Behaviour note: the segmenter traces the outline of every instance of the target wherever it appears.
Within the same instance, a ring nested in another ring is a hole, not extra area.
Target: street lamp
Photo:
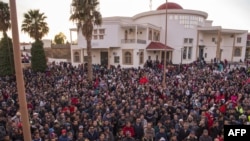
[[[181,48],[181,63],[180,63],[182,66],[183,56],[183,49],[185,48]]]
[[[181,52],[181,56],[180,54],[181,58],[181,61],[179,67],[179,72],[181,72],[181,68],[183,60],[183,49],[185,48],[181,48],[180,50]]]

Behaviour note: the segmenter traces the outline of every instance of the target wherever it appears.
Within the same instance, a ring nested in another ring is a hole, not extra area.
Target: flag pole
[[[22,66],[21,61],[21,55],[19,37],[18,26],[17,17],[16,4],[16,0],[9,0],[10,6],[11,25],[12,29],[13,47],[14,58],[15,64],[16,81],[17,87],[19,104],[19,108],[21,115],[21,119],[23,132],[24,140],[27,141],[32,141],[31,136],[29,120],[28,112],[27,107],[26,97],[24,83]]]
[[[164,53],[164,61],[163,68],[164,66],[163,71],[163,78],[162,85],[164,89],[166,86],[166,61],[167,57],[166,59],[167,53],[167,48],[165,48]],[[165,6],[166,10],[166,13],[165,11],[166,15],[165,28],[165,46],[167,46],[167,25],[168,19],[167,15],[168,11],[167,13],[168,7],[168,3],[167,5],[168,1],[169,0],[166,0],[166,5],[165,3],[166,8]]]

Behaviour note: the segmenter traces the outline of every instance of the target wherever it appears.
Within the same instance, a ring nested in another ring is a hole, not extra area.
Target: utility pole
[[[17,15],[16,6],[16,0],[9,0],[10,6],[11,25],[12,29],[13,46],[14,58],[15,64],[16,80],[17,88],[18,92],[19,106],[20,109],[22,126],[24,139],[26,141],[32,141],[31,136],[29,120],[28,112],[27,107],[26,97],[24,84],[23,73],[21,62],[21,55],[18,29]]]
[[[166,86],[166,58],[167,60],[166,56],[167,52],[167,48],[165,48],[164,53],[164,62],[163,67],[164,65],[163,72],[163,78],[162,85],[164,89]],[[165,9],[166,7],[166,13],[165,11],[166,15],[165,18],[166,16],[165,27],[165,44],[167,47],[167,29],[168,25],[167,27],[168,18],[167,15],[168,11],[167,13],[168,7],[168,3],[167,5],[168,1],[169,0],[166,0]]]
[[[150,0],[149,7],[151,12],[152,8],[152,0]]]
[[[219,27],[217,34],[217,42],[216,55],[216,59],[217,61],[221,61],[221,51],[220,47],[221,41],[221,27]]]

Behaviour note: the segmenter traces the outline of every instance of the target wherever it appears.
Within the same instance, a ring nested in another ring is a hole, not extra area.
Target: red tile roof
[[[151,42],[147,47],[146,49],[149,50],[166,50],[164,49],[169,50],[173,50],[173,48],[165,45],[163,43],[157,42]]]

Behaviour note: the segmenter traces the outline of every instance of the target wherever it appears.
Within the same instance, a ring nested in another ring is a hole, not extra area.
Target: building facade
[[[248,60],[250,60],[250,32],[247,36],[246,50],[246,54],[245,58]]]
[[[178,4],[168,2],[170,3],[160,5],[156,10],[140,13],[132,17],[109,17],[103,18],[103,25],[94,27],[92,41],[92,63],[94,64],[111,65],[125,67],[134,67],[143,66],[148,59],[162,61],[166,53],[167,61],[170,61],[174,64],[184,64],[193,62],[198,58],[204,58],[205,61],[209,62],[216,57],[219,60],[237,61],[244,60],[247,55],[246,54],[247,30],[225,29],[220,26],[213,26],[211,21],[207,19],[208,13],[201,11],[184,9]],[[75,41],[71,40],[71,60],[73,64],[78,64],[87,62],[86,40],[82,34],[75,29],[70,29],[71,37],[73,33],[77,33],[77,40]]]

